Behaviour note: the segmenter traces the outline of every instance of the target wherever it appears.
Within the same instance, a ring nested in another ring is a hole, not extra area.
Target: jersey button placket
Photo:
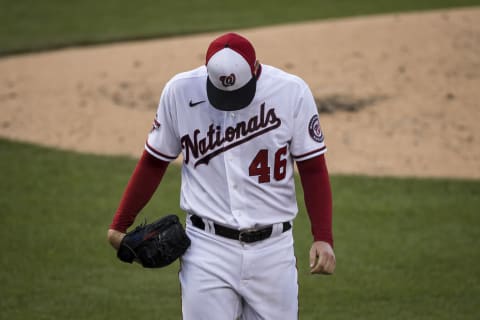
[[[238,191],[238,184],[235,180],[235,148],[226,151],[224,155],[225,171],[227,182],[230,206],[231,212],[235,219],[235,220],[239,221],[241,218],[241,211],[237,209],[238,207],[236,199]],[[234,113],[225,114],[224,121],[224,128],[231,126],[235,127],[235,122],[234,117]]]
[[[236,162],[232,153],[230,151],[227,157],[227,162],[228,162],[226,166],[227,170],[227,175],[229,191],[230,203],[230,207],[234,216],[237,220],[241,220],[242,212],[238,202],[239,184],[235,176],[235,170]]]

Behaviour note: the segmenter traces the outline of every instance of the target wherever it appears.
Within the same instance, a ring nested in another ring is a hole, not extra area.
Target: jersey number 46
[[[251,163],[249,167],[249,176],[258,176],[258,183],[269,183],[271,179],[271,168],[269,164],[269,149],[261,149],[254,158]],[[286,146],[279,149],[275,152],[273,171],[273,176],[276,181],[284,179],[286,175],[287,159],[284,157],[287,153],[287,148]]]

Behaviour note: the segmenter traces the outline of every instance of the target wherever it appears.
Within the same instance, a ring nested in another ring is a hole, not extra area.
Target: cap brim
[[[227,91],[221,90],[215,87],[207,76],[207,94],[209,101],[211,105],[218,109],[223,110],[229,111],[236,110],[243,108],[249,105],[252,101],[255,95],[256,89],[256,77],[252,77],[252,79],[245,85],[241,88],[233,91]]]

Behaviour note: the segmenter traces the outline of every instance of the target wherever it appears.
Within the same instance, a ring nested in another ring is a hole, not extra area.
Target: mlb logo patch
[[[311,119],[309,123],[309,134],[311,138],[315,141],[320,143],[324,142],[324,137],[323,133],[321,129],[318,115],[314,115]]]

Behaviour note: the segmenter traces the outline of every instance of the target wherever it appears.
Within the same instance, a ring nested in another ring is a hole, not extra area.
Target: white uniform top
[[[152,130],[149,135],[145,147],[151,155],[165,161],[172,161],[182,152],[183,160],[180,207],[185,211],[233,228],[241,229],[258,227],[293,220],[298,211],[293,177],[294,173],[293,160],[301,161],[323,154],[326,150],[314,99],[308,85],[300,78],[268,65],[262,65],[261,75],[257,82],[257,93],[249,106],[236,111],[222,111],[214,108],[208,101],[206,90],[207,71],[205,66],[174,76],[166,85],[163,91]]]

